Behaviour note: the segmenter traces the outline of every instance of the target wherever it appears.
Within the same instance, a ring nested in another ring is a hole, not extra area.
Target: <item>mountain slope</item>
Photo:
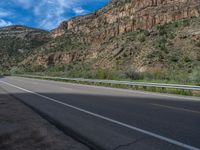
[[[29,27],[21,26],[8,26],[10,27],[6,27],[0,28],[0,55],[1,59],[0,61],[1,67],[0,69],[7,69],[13,66],[17,66],[15,65],[24,59],[24,58],[28,56],[29,53],[33,51],[33,49],[38,47],[42,45],[49,40],[48,33],[48,32],[43,30],[35,29]]]
[[[153,79],[180,80],[184,83],[189,77],[200,65],[200,27],[199,23],[200,19],[200,0],[112,0],[107,6],[89,15],[73,18],[71,20],[63,22],[60,26],[52,31],[48,34],[51,38],[49,41],[34,49],[25,60],[19,63],[18,67],[29,72],[39,72],[44,71],[47,73],[62,74],[67,76],[78,77],[109,78],[124,78],[140,79],[147,78]]]

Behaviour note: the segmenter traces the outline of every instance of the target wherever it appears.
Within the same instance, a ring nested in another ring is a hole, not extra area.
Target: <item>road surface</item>
[[[82,85],[43,80],[23,78],[21,77],[5,77],[0,79],[0,86],[15,97],[31,107],[68,134],[88,145],[95,149],[116,150],[182,150],[186,149],[195,150],[200,150],[200,98],[195,98],[169,95],[119,89]]]

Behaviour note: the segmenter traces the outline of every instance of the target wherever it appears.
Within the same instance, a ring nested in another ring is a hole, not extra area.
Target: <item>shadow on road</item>
[[[97,95],[69,93],[38,93],[43,96],[40,96],[29,93],[17,93],[12,95],[13,97],[23,103],[34,111],[63,131],[67,134],[71,135],[76,139],[80,140],[83,138],[77,137],[80,134],[73,130],[73,126],[78,126],[83,130],[91,132],[90,128],[94,128],[93,131],[98,131],[99,134],[103,133],[102,129],[107,128],[106,125],[113,133],[115,132],[111,130],[116,130],[121,134],[125,134],[124,132],[128,133],[129,138],[133,138],[133,133],[127,131],[127,129],[120,127],[119,131],[116,127],[112,128],[111,122],[102,119],[87,113],[80,111],[80,109],[88,111],[93,113],[99,115],[116,120],[129,125],[136,127],[174,139],[181,139],[183,143],[194,145],[200,148],[200,101],[182,101],[159,98],[137,97],[120,96]],[[5,95],[0,94],[0,98]],[[1,102],[0,105],[4,105]],[[95,133],[89,133],[93,135]],[[68,127],[68,123],[70,124]],[[78,108],[79,110],[75,109]],[[1,121],[0,126],[1,128]]]
[[[7,94],[1,94],[6,92],[0,87],[0,150],[14,150],[18,149],[23,150],[50,150],[61,150],[70,149],[72,147],[77,150],[90,150],[87,147],[71,138],[71,137],[67,136],[61,131],[41,117],[22,103],[14,98],[13,98]]]

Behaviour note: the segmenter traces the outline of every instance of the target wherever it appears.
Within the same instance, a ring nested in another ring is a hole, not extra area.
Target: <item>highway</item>
[[[0,87],[4,89],[13,96],[29,106],[66,133],[94,149],[115,150],[183,150],[187,149],[194,150],[200,150],[200,98],[169,95],[138,91],[127,90],[76,84],[51,81],[18,77],[4,77],[0,79]]]

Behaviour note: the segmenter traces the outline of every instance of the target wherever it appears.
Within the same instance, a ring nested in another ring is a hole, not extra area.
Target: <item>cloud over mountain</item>
[[[98,9],[106,4],[110,0],[72,0],[19,0],[9,0],[11,1],[6,1],[0,2],[0,17],[2,24],[6,24],[7,23],[3,23],[3,21],[8,23],[9,25],[12,21],[14,24],[21,24],[36,27],[42,28],[50,30],[56,27],[61,21],[66,20],[72,17],[89,13]]]
[[[12,25],[12,23],[8,21],[6,21],[2,19],[0,19],[0,27],[8,26]]]

